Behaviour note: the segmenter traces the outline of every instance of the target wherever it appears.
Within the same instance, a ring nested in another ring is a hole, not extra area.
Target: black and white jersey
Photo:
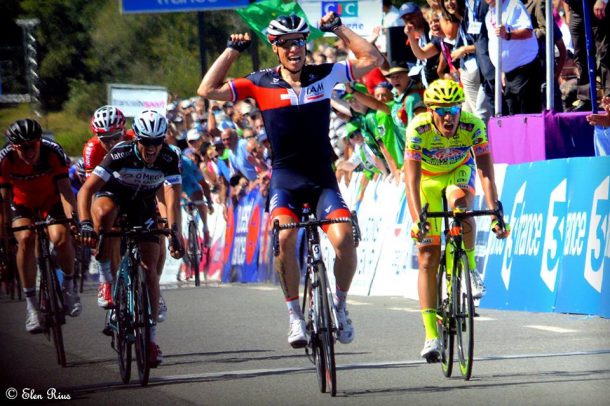
[[[163,144],[162,148],[154,164],[148,166],[139,155],[136,141],[120,142],[108,153],[100,164],[92,172],[107,182],[102,190],[112,192],[126,198],[136,201],[154,198],[155,193],[162,184],[181,184],[180,165],[179,157],[167,144]]]

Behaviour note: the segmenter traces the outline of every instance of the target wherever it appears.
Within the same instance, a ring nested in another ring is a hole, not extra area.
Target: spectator
[[[496,22],[496,0],[485,0],[490,7],[485,18],[485,23],[489,37],[489,53],[492,64],[498,59],[497,41],[493,37],[501,37],[501,64],[503,72],[504,97],[506,101],[508,115],[540,112],[540,98],[531,95],[539,95],[542,75],[538,58],[538,43],[534,35],[531,20],[521,0],[510,0],[502,3],[502,22]]]
[[[371,41],[379,50],[381,52],[385,54],[388,51],[386,50],[387,40],[388,28],[393,27],[398,27],[404,25],[399,16],[399,10],[394,6],[390,0],[382,0],[382,15],[381,24],[374,28],[373,34]]]
[[[405,31],[409,23],[414,29],[413,41],[417,41],[421,49],[430,42],[430,29],[428,24],[424,18],[420,8],[417,4],[409,2],[402,5],[399,10],[399,15],[405,25]],[[438,58],[431,58],[429,59],[419,59],[415,66],[409,71],[410,76],[419,76],[422,84],[427,87],[427,85],[439,77],[436,71],[438,64]]]
[[[593,55],[593,60],[597,61],[596,72],[601,78],[602,91],[604,96],[610,96],[610,50],[608,49],[610,45],[610,14],[608,11],[608,0],[586,0],[590,11],[590,23],[595,44],[592,48]],[[571,10],[569,25],[573,43],[576,62],[581,72],[578,82],[578,98],[580,102],[575,110],[578,111],[590,111],[592,106],[590,98],[586,43],[585,38],[585,30],[583,14],[583,0],[566,0]]]
[[[239,139],[235,130],[231,128],[226,128],[222,133],[221,138],[225,148],[229,150],[229,161],[234,171],[240,173],[250,181],[253,181],[257,179],[257,173],[251,158],[246,149],[247,143],[246,139]]]
[[[603,97],[601,105],[604,111],[604,114],[591,114],[587,116],[587,121],[592,125],[604,127],[602,130],[596,129],[594,135],[594,147],[596,156],[606,156],[610,155],[610,97]]]

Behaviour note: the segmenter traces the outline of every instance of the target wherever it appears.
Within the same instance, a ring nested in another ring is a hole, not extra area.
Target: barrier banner
[[[222,272],[222,282],[231,282],[231,269],[232,255],[234,243],[235,233],[235,220],[237,209],[237,207],[233,206],[232,200],[228,198],[227,216],[225,236],[225,243],[223,251],[223,262],[224,264]]]
[[[230,262],[225,267],[225,273],[223,279],[229,281],[233,282],[237,281],[242,282],[254,282],[256,277],[253,273],[253,267],[247,265],[246,258],[248,235],[248,228],[250,224],[251,215],[255,205],[259,191],[257,187],[239,199],[235,212],[234,225],[235,229],[233,239],[232,249]],[[257,246],[258,237],[251,243]],[[256,246],[252,248],[256,251]]]
[[[259,192],[259,188],[257,187],[249,192],[244,202],[244,215],[247,215],[247,208],[250,207],[250,212],[248,220],[246,224],[245,255],[241,275],[241,282],[260,282],[259,267],[258,259],[260,237],[262,226],[262,215],[265,205],[265,201]],[[242,224],[242,219],[238,225],[238,233]]]
[[[607,284],[603,284],[603,273],[609,266],[609,244],[610,206],[608,196],[608,181],[610,177],[610,158],[577,158],[565,160],[555,160],[510,166],[506,170],[502,198],[506,220],[512,225],[511,237],[502,241],[490,236],[488,243],[488,256],[485,279],[487,294],[481,301],[481,307],[535,311],[565,311],[604,314],[609,309],[599,310],[604,297],[609,295]]]

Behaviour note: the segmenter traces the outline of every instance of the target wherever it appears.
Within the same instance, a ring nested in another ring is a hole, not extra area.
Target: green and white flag
[[[235,10],[238,15],[256,32],[259,37],[268,42],[266,35],[268,25],[270,21],[281,15],[286,15],[295,14],[306,20],[310,28],[310,35],[308,40],[313,40],[323,36],[323,32],[316,28],[316,25],[312,25],[298,3],[294,1],[270,0],[265,0],[259,2],[253,3],[245,8]]]

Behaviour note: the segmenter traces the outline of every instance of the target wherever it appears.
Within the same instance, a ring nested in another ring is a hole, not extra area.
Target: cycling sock
[[[438,338],[437,323],[436,317],[437,313],[436,309],[426,308],[428,309],[422,309],[421,312],[425,330],[426,340],[435,339],[433,338]]]
[[[475,270],[476,268],[476,262],[475,249],[473,248],[471,249],[465,249],[466,254],[468,259],[468,265],[471,270]]]
[[[334,297],[335,306],[338,310],[343,309],[345,308],[348,291],[341,288],[337,285],[336,286],[336,291]]]
[[[288,310],[290,323],[291,322],[295,320],[303,319],[303,315],[302,310],[300,306],[299,299],[298,295],[297,297],[292,298],[288,298],[286,299],[286,303]]]
[[[106,260],[108,261],[99,261],[99,282],[102,283],[111,283],[113,280],[111,270],[111,264],[110,260]]]
[[[30,311],[38,308],[36,300],[36,289],[35,287],[33,288],[24,288],[23,290],[26,300],[26,307],[28,311]]]

